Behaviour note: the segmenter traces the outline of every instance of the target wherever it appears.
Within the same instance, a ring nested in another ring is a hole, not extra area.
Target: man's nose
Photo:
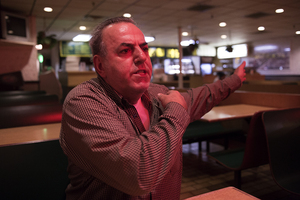
[[[136,65],[141,64],[145,62],[147,58],[145,52],[139,47],[138,47],[134,49],[134,62]]]

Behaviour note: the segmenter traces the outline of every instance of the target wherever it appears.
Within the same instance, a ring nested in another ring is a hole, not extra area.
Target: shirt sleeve
[[[187,102],[188,108],[188,112],[190,116],[191,122],[192,122],[199,119],[205,114],[211,110],[214,106],[218,104],[223,100],[225,99],[232,93],[241,86],[241,81],[239,77],[234,74],[222,80],[209,84],[192,89],[188,90],[186,93],[182,93],[182,94]]]
[[[151,129],[139,135],[132,124],[126,113],[105,95],[89,95],[83,93],[69,99],[65,103],[62,121],[61,136],[61,144],[64,151],[72,162],[90,175],[123,192],[135,196],[142,195],[148,193],[155,188],[170,170],[175,162],[181,147],[181,138],[189,122],[189,116],[185,109],[177,103],[169,103],[163,113],[159,118],[157,124],[151,127]]]

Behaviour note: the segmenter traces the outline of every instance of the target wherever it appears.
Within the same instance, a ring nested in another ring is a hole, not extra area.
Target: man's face
[[[103,32],[103,41],[107,51],[106,55],[101,62],[104,73],[100,74],[108,84],[109,84],[120,94],[125,98],[138,95],[139,96],[149,87],[152,71],[152,67],[148,51],[148,46],[141,30],[131,23],[126,23],[122,22],[122,23],[113,24],[105,28]]]

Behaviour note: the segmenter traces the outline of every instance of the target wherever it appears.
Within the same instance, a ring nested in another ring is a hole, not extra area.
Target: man
[[[150,83],[152,68],[148,52],[148,46],[141,31],[131,19],[120,17],[110,19],[99,25],[95,30],[90,42],[93,53],[93,61],[98,77],[82,83],[70,92],[66,98],[64,104],[60,141],[63,149],[69,160],[68,170],[70,183],[66,191],[67,199],[179,199],[181,186],[182,164],[182,137],[189,123],[198,119],[240,86],[245,79],[244,63],[236,70],[234,75],[216,83],[193,89],[181,94],[176,91],[170,91],[164,86]]]

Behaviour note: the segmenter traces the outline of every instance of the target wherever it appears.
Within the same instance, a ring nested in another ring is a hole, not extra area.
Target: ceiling
[[[295,35],[295,31],[300,31],[300,0],[0,0],[2,9],[26,15],[32,15],[36,17],[36,27],[37,31],[45,31],[47,35],[55,34],[58,40],[70,40],[78,34],[90,33],[95,26],[107,18],[122,15],[126,12],[130,13],[146,36],[153,36],[157,39],[148,45],[152,46],[177,46],[179,29],[189,32],[190,36],[183,36],[182,40],[198,38],[200,42],[209,44],[213,46],[221,46],[234,44],[264,41],[271,39],[276,42],[282,38],[300,37]],[[47,13],[42,10],[46,6],[53,7],[53,12]],[[286,12],[279,14],[275,13],[276,8],[283,8]],[[265,26],[266,30],[262,32],[257,31],[258,26]],[[85,25],[88,30],[82,31],[78,30],[80,25]],[[227,23],[226,27],[220,28],[219,23],[223,21]],[[228,35],[227,39],[221,39],[220,35]],[[198,10],[193,10],[192,7],[198,7]],[[254,15],[251,17],[245,17],[250,15]]]

